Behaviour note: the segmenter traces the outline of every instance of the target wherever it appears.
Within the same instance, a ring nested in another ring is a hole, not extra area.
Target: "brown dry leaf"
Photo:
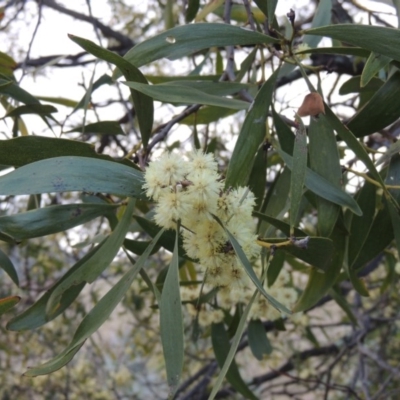
[[[321,113],[325,114],[324,103],[322,98],[320,94],[315,92],[312,92],[305,96],[305,97],[302,104],[299,108],[297,114],[301,117],[312,116],[316,116]]]

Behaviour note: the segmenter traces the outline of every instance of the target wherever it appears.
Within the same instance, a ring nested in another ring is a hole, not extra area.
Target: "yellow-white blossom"
[[[198,260],[206,273],[208,284],[222,288],[226,287],[244,292],[251,286],[249,279],[234,251],[224,228],[213,217],[217,216],[236,239],[249,259],[258,255],[260,250],[256,242],[254,231],[255,224],[252,218],[252,214],[255,203],[254,195],[246,188],[242,187],[224,190],[224,185],[217,171],[218,165],[211,155],[196,151],[188,154],[188,160],[174,153],[166,154],[158,160],[150,163],[145,174],[145,183],[143,187],[147,195],[157,202],[155,209],[155,221],[159,226],[169,229],[175,229],[180,220],[183,239],[183,244],[188,256]]]

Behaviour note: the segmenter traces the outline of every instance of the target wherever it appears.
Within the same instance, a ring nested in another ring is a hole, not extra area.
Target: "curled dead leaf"
[[[320,94],[315,92],[313,92],[306,95],[301,106],[299,108],[297,112],[297,114],[301,117],[312,116],[316,116],[321,113],[325,114],[324,103],[322,98]]]

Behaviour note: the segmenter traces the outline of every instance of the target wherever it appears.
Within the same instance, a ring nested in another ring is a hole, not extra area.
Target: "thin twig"
[[[256,28],[253,13],[252,13],[250,5],[248,0],[243,0],[243,2],[247,15],[250,26],[253,31],[256,31]]]
[[[30,41],[24,62],[22,64],[22,72],[21,77],[19,81],[19,85],[21,83],[26,74],[27,61],[29,60],[32,47],[38,31],[42,18],[42,0],[38,0],[38,18]]]

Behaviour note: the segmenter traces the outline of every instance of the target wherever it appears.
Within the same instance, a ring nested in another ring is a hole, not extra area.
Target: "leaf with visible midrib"
[[[148,247],[141,257],[140,256],[135,265],[107,292],[107,294],[98,301],[94,307],[85,317],[81,322],[71,342],[65,350],[51,360],[37,367],[30,369],[23,375],[33,377],[39,375],[46,375],[59,369],[69,362],[84,343],[87,338],[91,335],[108,319],[112,312],[122,299],[131,285],[133,281],[146,262],[153,248],[156,244],[163,231],[162,229],[157,236],[151,241]]]
[[[161,296],[161,301],[159,305],[160,311],[160,319],[161,339],[163,348],[164,358],[166,364],[167,378],[170,389],[170,393],[169,398],[173,398],[175,392],[181,376],[183,366],[184,350],[183,321],[181,300],[180,297],[179,272],[179,258],[178,249],[179,231],[177,230],[176,234],[174,250],[171,262],[168,269],[167,275],[165,279]]]
[[[121,70],[124,75],[125,79],[143,83],[144,84],[148,83],[146,79],[139,69],[119,55],[101,47],[90,41],[73,35],[69,35],[69,38],[90,53],[101,59],[111,63],[117,66]],[[154,106],[151,98],[141,93],[131,89],[131,94],[139,124],[142,139],[144,146],[147,146],[151,133],[153,122]]]
[[[255,157],[259,147],[265,138],[266,128],[266,120],[271,103],[272,95],[279,69],[262,85],[244,121],[231,158],[228,169],[225,183],[225,187],[246,186],[251,172]]]
[[[308,35],[328,36],[334,39],[343,41],[375,52],[396,60],[400,61],[400,30],[398,29],[367,25],[345,24],[339,24],[304,30],[304,34]]]

